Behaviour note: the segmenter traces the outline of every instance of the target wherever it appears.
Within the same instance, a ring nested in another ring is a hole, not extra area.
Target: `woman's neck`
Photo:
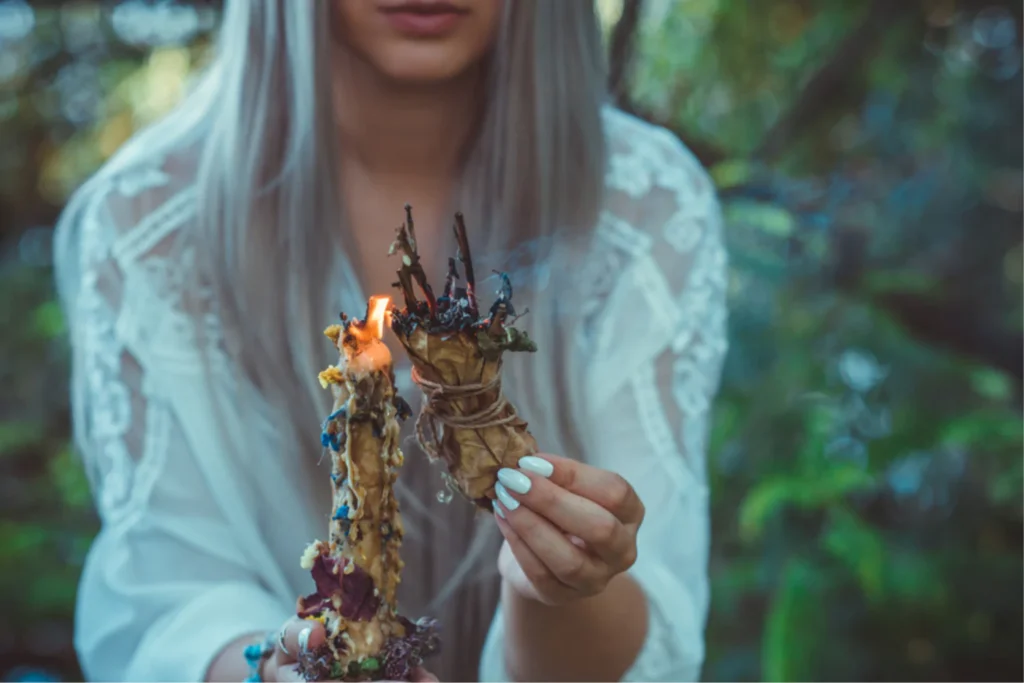
[[[335,107],[342,165],[356,168],[369,176],[397,179],[446,177],[455,178],[468,143],[475,131],[481,104],[480,68],[445,83],[425,85],[398,84],[387,79],[358,57],[347,53],[336,55],[334,85]]]

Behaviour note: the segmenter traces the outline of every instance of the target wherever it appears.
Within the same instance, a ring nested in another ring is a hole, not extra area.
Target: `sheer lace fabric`
[[[88,557],[80,588],[76,640],[84,670],[92,679],[199,680],[219,649],[242,634],[276,627],[294,611],[295,597],[309,586],[296,561],[306,541],[319,535],[322,521],[294,476],[280,462],[247,462],[229,454],[223,439],[275,439],[231,412],[236,387],[213,301],[185,295],[192,252],[179,235],[196,210],[194,180],[171,159],[154,159],[144,168],[97,179],[83,191],[75,219],[64,227],[65,267],[74,268],[76,283],[70,303],[74,347],[76,428],[104,526]],[[612,150],[607,177],[607,200],[581,282],[582,312],[570,349],[587,418],[588,462],[621,473],[637,490],[649,511],[639,537],[639,559],[631,571],[649,598],[649,627],[645,646],[626,678],[630,680],[697,680],[703,657],[703,630],[708,601],[707,577],[708,517],[704,461],[708,414],[725,350],[725,259],[713,186],[690,153],[668,133],[611,110],[606,118]],[[504,680],[501,607],[492,617],[478,672],[484,680]],[[203,364],[204,350],[214,360],[211,374]],[[199,335],[191,321],[197,316],[204,322]]]
[[[713,186],[695,158],[671,134],[613,111],[607,117],[612,149],[606,181],[607,197],[597,230],[597,239],[582,276],[582,319],[576,330],[573,355],[586,407],[587,463],[620,473],[635,487],[648,512],[638,538],[638,559],[631,572],[648,597],[649,624],[645,645],[624,680],[699,680],[703,654],[703,633],[708,604],[707,561],[709,539],[705,452],[710,405],[717,388],[726,346],[726,258],[721,232],[721,217]],[[499,609],[485,645],[480,671],[482,680],[508,680],[503,664],[503,626]]]

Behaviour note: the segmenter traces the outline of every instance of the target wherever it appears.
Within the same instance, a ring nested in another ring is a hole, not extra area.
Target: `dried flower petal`
[[[321,596],[316,592],[307,596],[298,598],[297,609],[297,616],[304,619],[317,616],[330,606],[330,600]]]
[[[353,564],[349,573],[344,572],[335,558],[320,554],[313,562],[311,573],[317,592],[298,600],[298,615],[303,618],[315,616],[332,604],[331,598],[338,595],[341,599],[340,614],[347,619],[357,621],[368,621],[375,615],[380,605],[380,598],[374,595],[372,578],[361,567]]]

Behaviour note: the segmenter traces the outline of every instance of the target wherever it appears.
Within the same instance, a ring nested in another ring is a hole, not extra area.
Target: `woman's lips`
[[[410,2],[402,5],[385,8],[381,10],[387,20],[398,32],[415,37],[428,37],[442,35],[452,29],[460,20],[466,16],[467,12],[453,5],[446,3],[424,2]]]

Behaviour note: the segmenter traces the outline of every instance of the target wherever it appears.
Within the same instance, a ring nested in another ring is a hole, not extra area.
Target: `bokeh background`
[[[709,680],[1022,680],[1022,204],[1022,3],[1009,0],[613,0],[598,2],[608,36],[611,87],[621,106],[676,131],[711,170],[723,197],[731,259],[732,344],[716,412],[711,459],[714,541],[711,571],[714,591],[704,676]],[[71,641],[76,580],[97,522],[86,481],[69,443],[67,341],[52,282],[51,229],[69,193],[137,129],[173,106],[209,54],[210,36],[219,19],[218,2],[0,2],[0,387],[0,675],[5,680],[74,680],[80,678]]]

